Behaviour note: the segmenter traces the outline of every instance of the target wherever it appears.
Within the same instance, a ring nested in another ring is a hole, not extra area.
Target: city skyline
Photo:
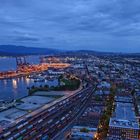
[[[134,0],[131,1],[125,0],[35,0],[1,0],[0,7],[0,100],[0,140],[140,140],[140,7],[140,0]]]
[[[108,1],[102,0],[81,0],[73,1],[75,0],[68,1],[60,0],[59,4],[56,0],[41,1],[29,0],[31,1],[23,0],[3,0],[0,4],[0,45],[6,44],[19,45],[33,47],[42,47],[59,49],[70,50],[90,50],[110,52],[140,52],[140,8],[139,10],[140,2],[137,0],[130,1],[124,0],[112,0]]]

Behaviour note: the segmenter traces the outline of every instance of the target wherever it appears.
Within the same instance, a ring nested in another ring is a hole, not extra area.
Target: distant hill
[[[72,54],[78,55],[82,55],[89,54],[99,56],[109,56],[114,55],[112,56],[116,55],[119,56],[139,57],[140,55],[140,53],[124,53],[106,52],[102,52],[91,50],[73,50],[69,51],[53,49],[49,48],[43,48],[27,47],[23,46],[9,45],[0,45],[0,56],[8,56],[25,55],[38,55],[36,54],[43,55],[59,54],[68,55],[74,55]]]
[[[86,53],[94,55],[110,55],[108,56],[113,55],[113,56],[116,55],[119,56],[117,55],[124,56],[140,56],[140,55],[139,51],[138,53],[134,53],[122,52],[109,52],[105,51],[107,52],[101,51],[87,50],[79,50],[74,52],[81,53],[81,54],[84,53],[85,54]]]
[[[59,51],[55,49],[45,48],[41,48],[27,47],[23,46],[9,45],[0,45],[0,55],[2,56],[9,55],[7,56],[11,55],[9,56],[22,55],[32,55],[43,54],[41,55],[53,54],[59,52]]]

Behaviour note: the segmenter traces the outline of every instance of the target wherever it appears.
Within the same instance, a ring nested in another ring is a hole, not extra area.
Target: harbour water
[[[33,85],[35,86],[46,85],[46,84],[51,86],[53,85],[57,85],[58,83],[58,81],[56,80],[50,81],[38,82],[34,82],[34,80],[32,79],[30,79],[26,77],[20,77],[22,78],[8,79],[4,80],[0,80],[0,100],[9,100],[21,98],[28,95],[28,89],[26,88],[33,86]],[[0,71],[13,70],[17,69],[16,68],[16,62],[15,58],[3,57],[4,58],[0,58]],[[27,62],[29,62],[31,64],[38,64],[39,62],[39,56],[31,56],[27,57]]]
[[[16,58],[14,57],[0,57],[0,71],[17,70],[16,69]],[[40,61],[39,57],[40,59],[40,56],[27,56],[26,59],[27,62],[31,64],[38,64]]]
[[[26,77],[20,77],[22,78],[10,79],[4,80],[0,80],[0,100],[9,100],[21,98],[28,95],[28,89],[27,89],[28,87],[44,85],[54,86],[58,84],[58,81],[56,79],[52,81],[47,81],[47,80],[43,82],[34,82],[34,80],[32,79],[30,79]]]

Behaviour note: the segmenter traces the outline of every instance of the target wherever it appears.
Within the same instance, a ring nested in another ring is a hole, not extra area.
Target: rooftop
[[[121,102],[132,103],[133,102],[132,97],[127,96],[129,97],[119,96],[115,96],[115,101],[117,102]]]
[[[97,130],[98,129],[89,127],[83,126],[74,126],[71,131],[71,133],[72,139],[79,140],[81,138],[83,140],[92,140],[94,138],[94,134],[95,134]],[[82,132],[82,129],[85,129],[89,131],[87,132]]]
[[[133,104],[131,103],[127,103],[117,102],[116,104],[116,108],[114,113],[111,119],[110,120],[109,126],[114,127],[130,128],[135,129],[139,129],[139,125],[137,120],[136,117],[134,110]]]

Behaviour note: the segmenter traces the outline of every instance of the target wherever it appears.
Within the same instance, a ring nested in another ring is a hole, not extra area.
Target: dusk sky
[[[63,49],[89,49],[101,51],[126,52],[140,52],[140,0],[0,0],[0,44],[8,44],[21,45],[33,47],[41,47]]]

